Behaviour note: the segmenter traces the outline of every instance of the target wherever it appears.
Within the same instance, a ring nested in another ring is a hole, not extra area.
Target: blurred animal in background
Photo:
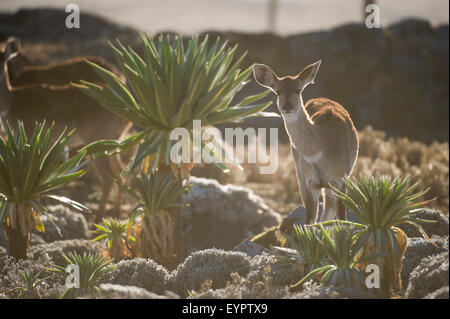
[[[358,139],[357,132],[347,111],[338,103],[326,98],[318,98],[309,100],[305,105],[303,102],[302,93],[306,86],[313,83],[321,62],[321,60],[308,66],[295,76],[278,77],[269,66],[258,64],[253,65],[254,77],[259,84],[272,90],[277,96],[277,104],[290,139],[291,149],[294,158],[298,183],[303,203],[306,210],[306,222],[310,224],[315,223],[317,218],[319,201],[321,192],[324,199],[324,207],[321,220],[333,219],[336,215],[339,219],[346,219],[346,209],[333,193],[330,185],[344,192],[345,188],[342,177],[350,175],[355,164],[358,152]]]
[[[101,79],[85,60],[91,61],[114,73],[124,82],[124,77],[115,67],[100,57],[81,57],[50,65],[31,65],[30,61],[23,53],[20,39],[13,37],[9,37],[0,53],[0,111],[4,126],[6,120],[12,125],[16,124],[18,119],[23,121],[27,132],[32,132],[35,122],[46,119],[48,123],[55,121],[55,126],[59,131],[65,127],[77,129],[71,141],[71,149],[75,150],[97,140],[104,139],[123,139],[132,125],[128,122],[101,107],[98,103],[74,87],[69,83],[78,81],[82,79],[105,85]],[[107,201],[113,186],[113,178],[119,178],[124,166],[119,155],[112,157],[105,157],[93,160],[99,181],[102,187],[102,196],[99,206],[99,218],[105,211]],[[121,189],[117,186],[117,195],[115,201],[115,213],[120,214],[120,205]]]

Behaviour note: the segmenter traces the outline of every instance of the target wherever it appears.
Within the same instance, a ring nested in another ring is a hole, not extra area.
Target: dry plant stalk
[[[173,237],[174,227],[174,223],[169,214],[165,211],[161,211],[159,214],[151,214],[142,218],[136,225],[135,232],[136,239],[135,252],[138,257],[150,258],[161,264],[166,264],[172,260],[174,255],[175,255]]]

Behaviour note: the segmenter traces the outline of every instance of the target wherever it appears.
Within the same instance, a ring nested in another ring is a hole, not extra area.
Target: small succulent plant
[[[27,298],[40,299],[41,297],[37,289],[48,277],[40,279],[39,280],[40,272],[34,275],[31,274],[27,271],[24,272],[20,273],[21,277],[23,278],[24,284],[23,286],[16,287],[10,290],[9,289],[9,293],[14,294],[19,298]]]
[[[104,257],[99,254],[84,254],[81,256],[75,252],[71,252],[63,255],[68,265],[74,265],[77,271],[69,272],[66,267],[55,265],[51,268],[49,270],[59,274],[66,280],[66,287],[60,298],[73,298],[82,297],[88,295],[95,297],[99,296],[98,282],[107,273],[112,270],[116,266],[110,266],[110,261],[105,261]],[[80,277],[74,279],[74,283],[67,284],[70,275]]]
[[[122,222],[115,219],[109,220],[103,219],[103,225],[94,224],[96,228],[95,233],[100,234],[92,241],[98,241],[106,239],[107,248],[104,252],[105,258],[110,258],[115,261],[126,259],[131,257],[131,251],[128,242],[135,242],[134,238],[129,233],[130,228],[127,222]]]

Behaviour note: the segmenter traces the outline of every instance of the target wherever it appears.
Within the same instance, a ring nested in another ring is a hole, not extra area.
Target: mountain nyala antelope
[[[321,221],[336,218],[346,220],[346,214],[345,207],[332,192],[330,185],[345,193],[346,190],[342,178],[351,174],[353,168],[357,158],[359,143],[356,129],[347,111],[338,102],[325,98],[317,98],[309,100],[305,105],[303,102],[302,93],[306,86],[313,83],[321,62],[317,61],[305,68],[295,76],[278,77],[269,66],[261,64],[254,64],[253,69],[254,77],[259,84],[273,91],[277,96],[277,105],[283,119],[290,141],[300,193],[306,212],[306,224],[315,223],[317,219],[319,199],[322,191],[324,206]]]
[[[106,85],[85,60],[94,62],[114,73],[124,81],[124,77],[116,68],[100,57],[81,57],[50,65],[32,65],[27,57],[23,54],[20,40],[11,36],[0,53],[0,116],[14,125],[18,119],[22,120],[29,135],[33,130],[35,121],[41,121],[46,118],[49,123],[55,121],[55,128],[59,131],[65,127],[77,129],[71,141],[70,147],[76,149],[99,139],[123,139],[131,127],[130,123],[103,108],[94,100],[70,84],[84,78],[102,85]],[[102,188],[102,193],[97,216],[99,220],[105,211],[108,198],[114,185],[113,178],[120,179],[120,173],[124,167],[119,155],[111,157],[102,157],[92,161]],[[118,186],[115,204],[116,215],[120,213],[120,199],[121,190]]]

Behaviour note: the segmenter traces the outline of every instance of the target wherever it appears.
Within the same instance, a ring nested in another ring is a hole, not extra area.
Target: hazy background
[[[13,12],[20,8],[29,8],[44,7],[63,8],[70,3],[75,3],[79,5],[82,12],[87,11],[107,17],[117,22],[150,32],[166,30],[171,30],[187,34],[191,34],[207,30],[231,30],[249,32],[259,32],[268,30],[268,7],[270,0],[132,0],[122,1],[100,0],[82,0],[72,1],[50,0],[0,0],[0,11]],[[362,18],[362,0],[278,0],[278,8],[276,16],[275,31],[280,34],[289,34],[330,28],[350,22],[360,22]],[[449,0],[380,0],[381,18],[382,25],[388,25],[408,17],[416,17],[428,20],[435,25],[449,22]]]

